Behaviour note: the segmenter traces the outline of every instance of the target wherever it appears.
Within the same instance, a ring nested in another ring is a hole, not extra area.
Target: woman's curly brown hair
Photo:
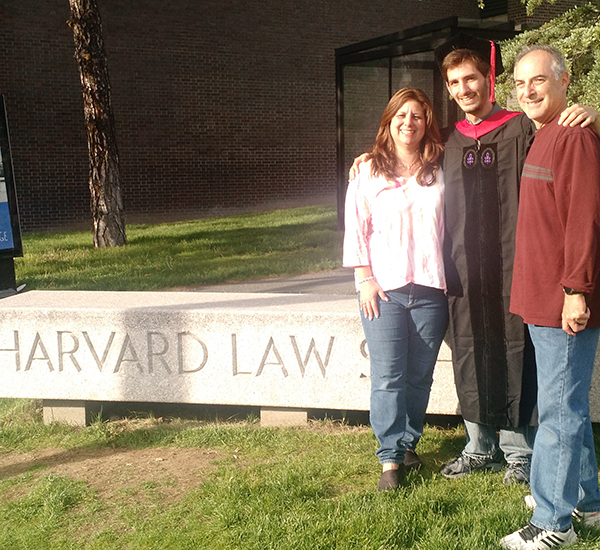
[[[399,175],[399,167],[400,161],[397,154],[395,144],[390,131],[390,124],[398,111],[407,101],[414,100],[421,104],[425,115],[425,133],[420,145],[420,159],[422,165],[417,174],[417,181],[422,185],[427,186],[431,185],[436,181],[439,168],[439,158],[443,151],[442,137],[436,121],[431,103],[426,94],[420,89],[407,87],[399,90],[390,100],[382,115],[379,130],[373,147],[367,156],[371,161],[371,171],[374,176],[380,175],[391,181],[395,180]]]

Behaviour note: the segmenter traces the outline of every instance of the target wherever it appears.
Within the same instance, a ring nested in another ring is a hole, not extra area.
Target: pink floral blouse
[[[396,289],[411,283],[446,290],[443,263],[443,238],[444,232],[443,209],[443,175],[439,170],[437,182],[430,186],[420,186],[414,177],[389,182],[381,176],[372,177],[370,162],[360,163],[359,175],[348,184],[345,208],[345,229],[343,249],[343,266],[351,268],[370,265],[375,279],[384,291]]]

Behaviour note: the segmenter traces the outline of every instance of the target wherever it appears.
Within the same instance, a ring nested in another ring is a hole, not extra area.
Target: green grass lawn
[[[318,206],[261,213],[156,225],[127,225],[128,244],[122,247],[95,249],[91,246],[91,234],[87,232],[40,234],[27,233],[23,237],[24,257],[15,259],[17,284],[27,284],[27,289],[114,290],[158,290],[197,286],[203,284],[248,280],[320,271],[341,266],[341,246],[343,235],[337,228],[337,215],[335,206]]]
[[[353,426],[333,420],[311,421],[306,428],[261,428],[255,418],[225,421],[144,417],[105,421],[100,418],[84,429],[58,424],[44,425],[37,401],[0,399],[0,548],[9,550],[107,549],[124,550],[280,550],[351,549],[480,550],[496,548],[499,538],[526,523],[530,515],[522,501],[528,490],[521,486],[505,487],[500,473],[478,473],[460,480],[446,480],[437,473],[440,464],[458,454],[465,442],[462,428],[444,428],[428,425],[417,450],[426,464],[420,473],[411,473],[402,489],[388,493],[375,492],[380,469],[374,454],[376,443],[369,426]],[[600,534],[579,528],[580,542],[574,549],[600,549]]]
[[[418,450],[427,465],[420,474],[411,473],[405,486],[397,492],[378,494],[375,489],[380,470],[374,455],[376,444],[370,428],[331,421],[312,421],[307,428],[260,428],[256,420],[222,422],[160,418],[141,418],[109,422],[98,419],[90,427],[77,429],[57,424],[43,426],[37,402],[24,400],[0,400],[0,549],[37,549],[164,549],[257,550],[370,549],[469,550],[495,548],[500,537],[525,523],[529,515],[522,502],[527,489],[502,485],[502,474],[477,474],[461,480],[447,481],[436,472],[442,462],[453,457],[465,444],[462,430],[427,426]],[[178,453],[186,453],[178,474],[150,475],[147,464],[137,453],[177,460]],[[599,548],[600,536],[585,532],[578,548]],[[104,457],[95,467],[86,469],[84,458],[96,455]],[[109,460],[114,455],[123,457],[120,470]]]

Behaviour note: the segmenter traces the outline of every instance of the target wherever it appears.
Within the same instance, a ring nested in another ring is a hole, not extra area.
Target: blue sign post
[[[8,128],[4,97],[0,94],[0,297],[16,292],[16,283],[14,265],[14,257],[23,255],[16,191],[13,171]]]

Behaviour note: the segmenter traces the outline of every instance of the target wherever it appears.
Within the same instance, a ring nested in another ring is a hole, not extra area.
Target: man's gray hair
[[[515,59],[514,66],[516,71],[517,65],[522,58],[532,52],[537,51],[543,51],[547,53],[551,56],[551,69],[557,81],[563,73],[567,71],[566,63],[563,54],[558,50],[552,46],[535,44],[529,44],[523,46],[518,53]]]

